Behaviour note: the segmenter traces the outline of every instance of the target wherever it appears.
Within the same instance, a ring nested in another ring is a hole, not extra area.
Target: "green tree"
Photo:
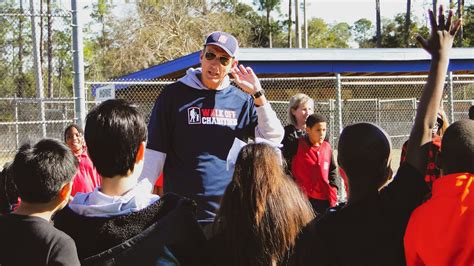
[[[108,56],[107,55],[112,46],[113,40],[111,36],[114,20],[111,12],[113,7],[112,1],[100,0],[96,3],[92,3],[92,7],[91,17],[93,21],[86,25],[85,29],[84,48],[84,58],[86,69],[85,74],[88,79],[96,80],[100,80],[110,76],[113,71],[109,67],[113,59]]]
[[[355,22],[351,28],[352,34],[353,32],[354,39],[358,44],[360,48],[371,48],[375,47],[375,43],[373,42],[374,38],[374,27],[371,21],[365,18],[361,18]]]
[[[389,48],[413,47],[417,47],[417,43],[414,37],[418,34],[425,36],[429,33],[428,29],[425,25],[420,27],[416,21],[411,21],[409,31],[408,43],[405,42],[405,19],[406,17],[404,13],[398,13],[394,19],[384,19],[383,25],[384,23],[382,38],[382,47]]]
[[[266,15],[266,24],[268,33],[269,43],[269,47],[272,48],[273,46],[272,38],[272,34],[274,30],[274,24],[271,23],[271,12],[277,10],[278,10],[279,7],[281,3],[281,0],[259,0],[257,3],[260,11],[264,11]]]
[[[408,47],[409,43],[409,39],[410,33],[409,33],[411,22],[411,0],[407,0],[407,5],[405,18],[404,37],[404,41],[405,47]]]
[[[381,47],[382,39],[382,34],[381,27],[382,22],[381,19],[380,4],[380,0],[376,0],[376,45],[378,48]]]
[[[457,46],[466,47],[474,47],[474,3],[473,5],[467,6],[464,8],[463,23],[463,36],[461,45],[459,42],[459,38],[458,41]]]
[[[309,41],[308,46],[311,48],[345,48],[350,47],[348,43],[351,36],[350,27],[347,23],[338,23],[334,25],[327,24],[323,19],[319,18],[312,18],[308,23],[308,37]]]
[[[163,0],[165,1],[136,1],[135,6],[137,12],[118,18],[111,16],[105,16],[103,22],[106,26],[107,35],[105,48],[98,45],[98,38],[106,35],[93,33],[94,25],[101,25],[97,19],[89,27],[89,33],[85,45],[85,57],[87,66],[86,75],[87,80],[106,80],[146,68],[202,49],[203,37],[213,31],[219,30],[232,33],[239,40],[241,47],[261,47],[268,44],[268,40],[265,23],[265,17],[257,13],[251,6],[231,0],[204,3],[203,0],[179,1]]]

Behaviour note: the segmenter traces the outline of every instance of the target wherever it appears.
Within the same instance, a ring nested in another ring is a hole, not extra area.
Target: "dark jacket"
[[[298,146],[298,139],[302,136],[306,135],[306,132],[303,130],[299,130],[295,128],[296,127],[290,124],[284,127],[285,132],[284,137],[281,143],[283,145],[281,149],[282,149],[282,153],[284,158],[285,158],[286,165],[285,169],[287,173],[287,174],[291,175],[292,164],[292,160],[293,158],[296,154]]]
[[[125,215],[113,217],[88,217],[77,214],[67,207],[58,213],[54,218],[55,226],[68,234],[75,240],[81,265],[206,265],[204,250],[205,238],[195,218],[195,203],[190,200],[174,194],[169,193],[153,204],[142,210]]]

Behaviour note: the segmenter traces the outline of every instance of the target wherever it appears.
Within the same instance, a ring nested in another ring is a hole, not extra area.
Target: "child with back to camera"
[[[242,148],[237,159],[232,180],[226,189],[217,217],[213,225],[213,235],[210,240],[209,250],[212,255],[212,260],[215,265],[237,265],[241,266],[256,265],[287,265],[293,254],[293,249],[297,236],[301,230],[314,216],[310,205],[291,178],[286,175],[281,164],[281,159],[274,147],[261,143],[259,144],[250,144]]]
[[[28,144],[22,146],[16,156],[12,164],[7,170],[15,182],[21,201],[19,207],[11,214],[0,216],[0,265],[80,265],[74,240],[63,232],[55,228],[51,222],[51,217],[68,203],[71,191],[73,177],[77,170],[78,162],[68,147],[56,140],[50,139],[43,139],[32,147]]]
[[[442,95],[449,58],[449,53],[456,32],[460,26],[460,21],[451,23],[453,13],[451,10],[447,20],[441,7],[439,13],[439,23],[437,23],[432,11],[429,12],[432,30],[429,40],[420,37],[416,38],[422,46],[432,57],[428,79],[421,96],[414,124],[410,134],[406,161],[401,165],[392,181],[385,185],[392,177],[392,171],[390,166],[392,155],[391,142],[386,132],[378,126],[368,123],[358,123],[345,127],[339,138],[338,151],[338,164],[347,177],[349,190],[347,203],[344,207],[332,210],[317,220],[313,220],[305,230],[297,246],[297,265],[314,265],[315,260],[320,265],[405,265],[403,238],[412,211],[421,204],[429,190],[424,178],[427,160],[426,149],[432,139],[432,132]]]

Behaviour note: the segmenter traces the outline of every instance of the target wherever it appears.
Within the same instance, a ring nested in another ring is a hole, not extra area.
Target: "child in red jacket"
[[[336,166],[332,154],[332,150],[330,144],[325,140],[327,127],[327,121],[325,117],[319,114],[311,114],[306,121],[306,129],[307,135],[302,137],[298,141],[298,146],[296,154],[293,159],[292,164],[292,172],[296,181],[311,203],[316,213],[320,214],[325,212],[327,208],[336,206],[337,200],[337,187],[335,182],[337,177]]]

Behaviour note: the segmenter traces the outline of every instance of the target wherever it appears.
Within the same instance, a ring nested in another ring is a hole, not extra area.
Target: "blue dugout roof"
[[[260,48],[241,48],[237,57],[240,63],[252,67],[259,77],[268,77],[277,76],[282,77],[330,75],[334,73],[348,74],[355,73],[369,75],[373,73],[378,75],[383,72],[400,74],[428,72],[430,63],[430,55],[422,49],[413,48],[405,49],[378,48],[364,49],[316,49]],[[199,51],[167,62],[139,71],[118,78],[114,80],[149,80],[178,78],[184,75],[187,68],[199,66]],[[451,50],[449,71],[474,73],[474,48],[456,48]]]
[[[405,75],[426,73],[429,69],[431,59],[429,54],[422,49],[414,48],[375,48],[353,49],[327,49],[253,48],[241,48],[237,57],[240,63],[253,68],[254,72],[260,77],[290,77],[333,76],[335,72],[344,75],[363,75],[367,76],[374,75]],[[176,79],[183,76],[188,68],[200,66],[199,58],[200,50],[171,61],[113,79],[112,81],[147,81],[163,79]],[[474,48],[457,48],[451,49],[449,71],[474,74]],[[114,84],[115,91],[124,89],[130,86],[129,84]],[[96,90],[102,85],[92,85],[92,93],[95,97]]]

